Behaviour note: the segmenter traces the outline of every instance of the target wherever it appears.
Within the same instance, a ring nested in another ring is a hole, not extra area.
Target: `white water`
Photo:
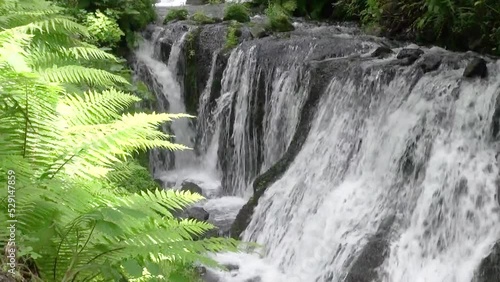
[[[159,110],[173,114],[182,113],[186,112],[182,90],[178,80],[173,74],[177,73],[177,69],[179,58],[186,34],[183,35],[178,41],[173,44],[167,65],[159,60],[156,48],[161,39],[162,29],[157,29],[153,35],[151,40],[143,40],[135,53],[137,59],[137,63],[145,65],[148,69],[151,76],[155,83],[154,84],[153,90],[158,98]],[[190,148],[194,147],[193,139],[195,135],[194,130],[190,127],[188,118],[179,118],[170,123],[170,131],[164,124],[163,130],[172,134],[176,143],[184,145]],[[191,166],[197,160],[192,150],[174,151],[175,159],[175,168],[183,168]],[[153,165],[157,165],[161,156],[158,149],[152,152]],[[158,168],[154,171],[161,171],[163,168]]]
[[[305,144],[282,178],[271,186],[260,200],[250,224],[244,234],[244,240],[256,242],[265,246],[260,254],[220,254],[215,257],[223,264],[238,264],[240,269],[229,273],[215,272],[220,282],[243,282],[260,278],[262,282],[343,282],[359,255],[385,219],[396,216],[388,238],[390,253],[379,268],[379,280],[386,282],[470,282],[481,260],[500,237],[500,210],[495,199],[497,171],[496,147],[488,138],[500,81],[495,75],[499,66],[490,64],[490,80],[465,80],[461,78],[463,70],[444,70],[427,74],[413,86],[411,82],[417,79],[417,74],[410,68],[399,68],[391,79],[391,73],[368,64],[361,66],[361,73],[348,67],[344,76],[332,80],[319,105]],[[263,143],[259,143],[252,123],[256,116],[253,112],[259,76],[263,70],[257,65],[258,49],[234,49],[230,57],[223,77],[221,94],[212,110],[207,107],[210,89],[206,88],[200,100],[201,116],[208,124],[197,123],[206,135],[202,142],[204,155],[160,175],[162,179],[173,181],[177,188],[185,179],[198,183],[209,200],[200,204],[210,213],[212,222],[225,224],[231,221],[245,202],[241,197],[250,197],[253,179],[280,158],[290,144],[307,92],[309,77],[294,67],[275,68],[272,77],[265,77],[266,93],[262,124]],[[141,60],[150,68],[165,94],[172,88],[180,90],[171,74],[179,54],[174,47],[167,68],[154,59],[154,48],[149,46]],[[222,191],[221,174],[218,166],[219,150],[230,156],[228,186]],[[194,136],[188,123],[171,126],[185,136]],[[255,156],[262,151],[262,165],[257,164]],[[167,100],[174,99],[182,95],[166,94]],[[234,148],[221,147],[228,139]],[[213,80],[215,57],[209,80]]]
[[[231,122],[231,115],[235,115],[231,130],[223,131],[225,140],[231,140],[234,147],[231,157],[231,164],[228,168],[229,180],[226,184],[229,194],[249,198],[252,194],[252,183],[256,176],[267,169],[283,155],[292,140],[307,93],[309,82],[309,74],[303,74],[302,69],[295,66],[296,61],[287,66],[275,68],[271,76],[265,76],[265,70],[257,67],[257,50],[253,47],[247,50],[237,49],[232,52],[225,70],[222,82],[222,96],[225,102],[218,104],[217,111],[225,113],[224,120],[219,120],[218,127],[228,127]],[[253,121],[262,115],[262,140],[258,140],[258,129],[253,125]],[[264,110],[261,114],[254,112],[259,99],[264,99]],[[259,97],[259,84],[262,79],[265,89],[264,97]],[[262,164],[258,163],[257,156],[262,151]],[[230,107],[234,103],[234,108]]]
[[[255,211],[252,221],[244,234],[244,239],[259,242],[267,247],[266,258],[287,275],[286,280],[309,281],[343,281],[351,263],[377,229],[380,222],[392,214],[396,215],[396,232],[390,246],[390,255],[380,269],[384,282],[470,282],[481,260],[500,237],[499,210],[495,200],[497,171],[494,147],[487,140],[500,80],[494,78],[488,82],[460,82],[461,71],[447,71],[421,79],[413,89],[409,89],[411,74],[400,75],[388,85],[381,84],[382,72],[363,75],[362,87],[357,88],[352,80],[334,80],[322,102],[316,119],[304,147],[283,177],[268,189]],[[413,155],[414,162],[423,164],[422,179],[408,179],[416,175],[402,175],[401,160],[410,143],[415,145]],[[457,193],[457,185],[463,177],[468,180],[468,191],[464,196]],[[458,100],[454,101],[454,88],[459,88]],[[377,86],[368,88],[371,82]]]

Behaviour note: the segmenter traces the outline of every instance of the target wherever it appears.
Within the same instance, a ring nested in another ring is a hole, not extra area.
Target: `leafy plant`
[[[230,21],[233,20],[241,23],[245,23],[250,21],[249,10],[244,4],[234,3],[227,6],[224,11],[224,15],[223,19],[226,21]]]
[[[172,21],[177,20],[186,20],[188,17],[188,11],[185,9],[170,9],[164,19],[164,24],[166,24]]]
[[[273,5],[269,6],[266,10],[266,14],[268,17],[268,23],[269,29],[273,31],[284,32],[294,30],[294,27],[291,22],[289,12],[284,8],[278,5]]]
[[[215,23],[215,20],[212,18],[206,15],[200,11],[192,15],[191,19],[199,24],[210,24]]]
[[[120,28],[115,18],[107,15],[98,10],[94,13],[89,13],[86,18],[85,23],[91,35],[91,43],[102,47],[107,46],[112,47],[112,48],[117,46],[121,39],[125,35]]]
[[[237,46],[239,42],[240,30],[240,24],[236,21],[232,21],[228,28],[226,36],[225,49],[231,49]]]
[[[129,278],[144,279],[144,275],[170,277],[182,273],[188,276],[194,263],[215,264],[204,254],[224,250],[235,250],[236,241],[218,238],[193,241],[212,227],[209,223],[175,219],[173,212],[201,199],[200,195],[183,192],[158,190],[147,186],[134,188],[150,190],[137,193],[122,183],[139,170],[128,162],[135,153],[157,147],[175,150],[186,149],[181,145],[170,143],[170,136],[157,130],[160,124],[186,115],[127,113],[126,109],[140,100],[135,96],[116,90],[116,86],[129,83],[122,77],[98,68],[100,61],[118,62],[115,57],[79,39],[90,36],[85,28],[61,14],[62,10],[41,0],[12,0],[0,2],[0,82],[2,93],[0,100],[0,182],[9,184],[9,189],[3,189],[0,193],[3,205],[13,204],[13,210],[0,212],[2,227],[0,233],[0,245],[4,248],[10,235],[6,225],[9,219],[16,218],[16,235],[15,250],[18,273],[31,281],[118,281]],[[2,266],[6,262],[2,256]]]

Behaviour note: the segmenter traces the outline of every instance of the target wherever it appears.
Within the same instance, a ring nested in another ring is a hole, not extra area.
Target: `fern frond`
[[[95,86],[112,86],[117,83],[126,84],[130,83],[122,77],[117,75],[115,75],[103,70],[84,67],[75,65],[76,66],[66,66],[50,68],[41,71],[40,73],[43,78],[50,82],[69,83],[79,84],[84,83]]]
[[[101,93],[91,92],[87,92],[82,95],[67,95],[61,102],[61,107],[66,109],[64,113],[60,112],[64,118],[68,122],[68,126],[93,125],[107,123],[118,118],[120,112],[129,107],[134,103],[140,101],[138,97],[114,90],[109,90]]]

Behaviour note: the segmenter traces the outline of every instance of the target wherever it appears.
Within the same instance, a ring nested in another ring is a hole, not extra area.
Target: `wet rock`
[[[198,185],[192,182],[188,181],[184,181],[181,186],[181,191],[188,191],[192,193],[197,193],[201,195],[203,192],[202,188]]]
[[[165,183],[166,184],[163,180],[159,179],[154,179],[154,180],[161,188],[165,188],[166,187]]]
[[[203,5],[207,3],[205,3],[206,1],[204,0],[186,0],[186,5]]]
[[[172,46],[172,42],[166,39],[164,39],[160,41],[160,59],[164,62],[168,62],[171,51]]]
[[[249,29],[251,33],[253,38],[262,38],[270,35],[270,32],[266,29],[265,25],[259,24],[257,24]]]
[[[376,281],[377,277],[377,268],[382,265],[385,259],[389,254],[389,237],[395,218],[394,216],[390,216],[382,222],[374,236],[371,238],[363,249],[361,253],[354,262],[344,282],[367,282]]]
[[[207,221],[209,218],[209,214],[206,210],[201,207],[194,206],[186,209],[185,214],[186,215],[183,215],[189,219],[195,219],[201,221]]]
[[[404,66],[407,66],[413,64],[416,60],[420,58],[420,56],[424,54],[424,53],[421,49],[411,48],[403,48],[398,54],[396,58],[400,60],[400,64]]]
[[[464,77],[472,78],[477,77],[485,78],[487,75],[487,67],[486,62],[484,59],[480,58],[474,58],[466,67],[463,74]]]
[[[497,242],[494,246],[490,255],[483,259],[475,275],[474,282],[487,282],[500,281],[500,242]]]
[[[383,58],[388,57],[389,55],[393,53],[392,49],[386,46],[380,46],[374,52],[373,51],[371,55],[372,57]]]
[[[422,61],[419,65],[424,72],[425,73],[432,71],[437,70],[441,64],[442,60],[441,56],[437,54],[434,54],[425,56],[424,57]]]
[[[494,141],[498,141],[499,134],[500,130],[500,96],[498,96],[496,100],[495,109],[492,119],[491,130],[491,136],[493,140]]]
[[[229,271],[239,270],[240,266],[239,268],[239,265],[233,264],[224,264],[223,266]]]

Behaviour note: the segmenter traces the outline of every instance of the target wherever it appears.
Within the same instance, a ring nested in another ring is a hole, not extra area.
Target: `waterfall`
[[[425,49],[413,61],[388,53],[386,57],[371,54],[380,45],[399,53],[403,46],[380,39],[361,35],[352,28],[345,29],[333,26],[309,27],[305,24],[285,37],[248,38],[231,51],[224,50],[225,30],[218,24],[202,26],[193,36],[185,23],[173,23],[167,28],[157,28],[136,52],[136,71],[157,96],[156,110],[176,113],[185,111],[183,88],[184,42],[189,34],[196,63],[204,55],[203,89],[197,89],[198,113],[195,127],[186,119],[178,120],[162,129],[175,135],[175,141],[196,149],[172,155],[155,149],[151,154],[152,167],[167,180],[174,178],[177,186],[184,180],[197,181],[209,199],[201,205],[210,213],[212,222],[221,224],[224,236],[237,211],[246,202],[240,213],[250,212],[241,239],[264,246],[258,254],[227,253],[214,256],[225,265],[238,265],[238,269],[229,273],[213,270],[219,282],[474,282],[481,264],[500,238],[500,181],[497,157],[500,146],[497,135],[500,111],[500,63],[488,59],[488,78],[464,78],[463,71],[472,55],[453,53],[436,48]],[[171,38],[166,45],[163,37]]]
[[[492,246],[500,237],[500,212],[495,198],[497,173],[495,146],[488,137],[500,85],[500,80],[493,75],[489,81],[463,81],[459,70],[448,69],[421,77],[415,70],[400,70],[396,73],[369,65],[350,68],[347,74],[333,78],[323,98],[304,146],[283,177],[269,188],[257,206],[251,222],[244,235],[244,240],[255,241],[267,247],[266,257],[287,275],[287,281],[344,281],[359,256],[385,220],[389,219],[391,232],[387,235],[388,257],[380,267],[380,281],[395,282],[417,281],[446,282],[470,282],[482,258],[488,254]]]
[[[179,70],[179,63],[182,47],[187,33],[184,33],[172,46],[167,64],[163,63],[160,59],[159,43],[163,34],[164,30],[159,27],[154,33],[151,40],[143,40],[135,53],[136,57],[136,69],[145,68],[145,72],[139,74],[146,81],[150,80],[150,86],[156,97],[159,111],[173,114],[186,112],[182,90],[182,86],[176,75]],[[170,152],[162,150],[156,149],[151,151],[151,164],[155,173],[175,168],[180,168],[190,166],[195,160],[195,155],[191,150],[181,151],[175,151],[173,160],[169,160]],[[195,134],[193,129],[190,125],[190,121],[186,118],[175,119],[167,128],[167,124],[163,125],[163,131],[171,133],[174,137],[173,141],[186,146],[190,148],[194,147],[194,138]]]

